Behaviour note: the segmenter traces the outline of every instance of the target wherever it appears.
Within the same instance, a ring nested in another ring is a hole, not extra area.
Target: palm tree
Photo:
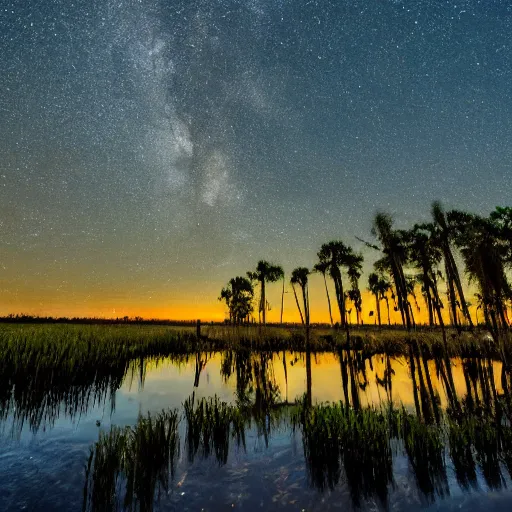
[[[247,273],[248,278],[253,281],[258,281],[260,285],[260,295],[259,312],[262,316],[262,322],[265,327],[266,323],[266,306],[267,308],[265,284],[268,283],[272,283],[284,278],[284,272],[281,266],[272,264],[261,259],[257,264],[256,271]]]
[[[388,292],[392,291],[391,292],[393,300],[395,296],[392,285],[390,281],[389,268],[390,268],[388,259],[385,255],[384,257],[374,262],[374,268],[375,272],[378,276],[378,280],[377,287],[379,291],[380,299],[386,302],[387,309],[387,313],[388,325],[391,325],[390,316],[390,312]]]
[[[351,289],[348,293],[350,299],[353,303],[356,311],[357,324],[359,325],[362,311],[362,298],[359,286],[359,279],[362,273],[362,267],[363,257],[359,254],[351,254],[346,263],[347,267],[347,272],[351,285]]]
[[[221,301],[225,301],[229,309],[230,323],[238,325],[245,319],[246,319],[253,309],[252,302],[254,295],[254,290],[251,281],[245,277],[239,276],[231,279],[226,287],[222,289],[219,299]]]
[[[461,212],[453,211],[447,214],[451,224],[456,227],[454,239],[461,252],[469,279],[477,282],[482,300],[485,319],[496,341],[498,341],[499,331],[508,328],[505,302],[512,298],[512,290],[507,278],[505,270],[505,251],[499,240],[495,237],[490,220]]]
[[[318,272],[322,274],[324,282],[327,297],[329,313],[331,326],[333,325],[332,311],[330,297],[326,277],[326,273],[329,267],[329,261],[325,261],[323,262],[319,262],[315,264],[313,268],[314,272]]]
[[[415,303],[418,312],[420,312],[420,307],[417,301],[416,290],[417,279],[416,276],[407,275],[405,276],[406,282],[407,295],[412,297]],[[411,318],[414,327],[416,326],[411,304],[408,300],[408,305]]]
[[[497,207],[490,215],[490,225],[496,238],[502,246],[503,248],[505,262],[509,267],[512,266],[512,207]]]
[[[305,325],[306,329],[309,329],[310,320],[309,303],[308,281],[308,277],[310,273],[309,269],[304,267],[298,267],[292,271],[290,282],[292,286],[297,305],[301,318],[303,325]],[[304,315],[301,310],[300,306],[295,289],[295,284],[299,285],[302,292]]]
[[[453,228],[448,222],[443,207],[439,201],[435,201],[432,205],[432,214],[434,221],[436,242],[443,254],[448,291],[448,295],[451,308],[452,321],[460,332],[460,326],[457,315],[457,306],[459,305],[471,328],[474,326],[465,299],[462,285],[457,267],[450,246],[453,235]]]
[[[383,267],[387,269],[392,277],[394,282],[398,301],[398,307],[401,313],[403,323],[409,331],[412,326],[408,297],[407,284],[403,268],[406,261],[406,250],[402,239],[399,233],[392,229],[392,219],[387,213],[378,212],[375,217],[372,232],[378,238],[382,245],[382,249],[384,256],[381,261]]]
[[[340,314],[341,326],[346,327],[345,297],[343,287],[341,268],[349,266],[356,256],[351,247],[347,246],[341,241],[332,241],[322,245],[318,255],[320,264],[327,266],[330,275],[334,282],[336,298]]]
[[[443,305],[441,301],[437,284],[437,278],[439,274],[437,267],[440,263],[443,257],[443,253],[437,242],[435,235],[436,227],[432,224],[424,224],[420,225],[415,225],[412,230],[403,233],[407,244],[408,254],[408,259],[411,265],[421,273],[416,277],[422,285],[422,290],[424,294],[429,314],[429,324],[434,326],[435,314],[442,329],[445,342],[446,340],[444,328],[444,323],[441,311]]]

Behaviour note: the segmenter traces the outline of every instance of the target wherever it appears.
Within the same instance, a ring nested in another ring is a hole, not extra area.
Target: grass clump
[[[176,459],[180,450],[178,427],[179,420],[178,411],[162,411],[153,417],[149,414],[145,417],[140,417],[135,426],[126,428],[112,427],[109,433],[101,432],[99,439],[92,449],[86,468],[86,478],[84,489],[83,511],[114,510],[120,508],[122,487],[124,489],[123,510],[131,510],[152,511],[157,487],[160,495],[161,490],[167,491],[170,479],[174,477]]]

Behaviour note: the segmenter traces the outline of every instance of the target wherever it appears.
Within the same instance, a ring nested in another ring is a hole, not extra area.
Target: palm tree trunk
[[[292,287],[296,303],[297,306],[300,314],[302,324],[305,325],[305,323],[302,311],[301,310],[300,306],[296,292],[294,284],[292,282]]]
[[[283,323],[283,319],[284,301],[284,293],[285,280],[284,275],[283,273],[283,277],[282,282],[283,280],[282,287],[282,294],[281,309],[280,322],[281,324]]]
[[[306,328],[309,328],[309,318],[308,297],[307,298],[308,293],[307,288],[307,283],[302,289],[303,300],[304,310],[305,324]]]
[[[432,327],[434,324],[434,319],[432,299],[431,290],[431,280],[429,276],[429,270],[424,264],[423,269],[423,278],[424,292],[426,296],[426,299],[429,317],[429,325]]]
[[[380,303],[379,296],[378,292],[373,295],[375,295],[376,307],[378,322],[379,327],[381,327],[381,320]]]
[[[390,314],[389,299],[386,294],[384,298],[385,298],[386,303],[387,307],[387,311],[388,325],[391,325],[390,318]]]
[[[452,269],[452,274],[457,290],[459,296],[460,306],[464,315],[468,321],[471,329],[473,328],[473,323],[466,303],[462,285],[457,267],[453,256],[450,250],[449,251],[450,265]]]
[[[402,320],[405,327],[410,330],[412,325],[411,322],[407,289],[405,277],[402,266],[395,258],[391,258],[392,272],[398,299],[398,306],[402,315]]]
[[[413,328],[416,328],[416,325],[414,316],[412,308],[412,306],[408,301],[408,305],[410,316],[412,323]]]
[[[307,308],[306,323],[309,330],[310,322],[310,309],[309,292],[309,288],[307,284],[306,287],[306,302]]]
[[[436,283],[431,286],[433,286],[433,305],[437,314],[438,320],[441,327],[442,331],[443,340],[445,348],[445,352],[448,353],[447,339],[446,336],[445,327],[440,306],[440,299],[439,294]]]
[[[330,297],[327,282],[325,273],[324,271],[323,275],[326,292],[328,302],[328,306],[330,319],[331,327],[333,324],[332,311]]]
[[[342,327],[345,327],[346,323],[345,305],[345,301],[341,276],[340,272],[338,267],[333,267],[331,273],[335,285],[336,297],[340,314],[340,322]]]
[[[448,299],[450,304],[451,318],[453,326],[460,332],[460,327],[457,321],[457,310],[455,289],[451,266],[449,261],[449,257],[447,253],[445,253],[445,271],[448,287]]]
[[[260,309],[262,312],[263,327],[264,326],[266,326],[266,307],[265,286],[265,281],[264,278],[261,282],[261,296]]]

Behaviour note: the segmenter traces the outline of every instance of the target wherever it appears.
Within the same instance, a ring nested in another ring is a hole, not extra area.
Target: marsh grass
[[[115,408],[115,393],[127,375],[143,383],[146,365],[150,359],[155,365],[165,357],[170,359],[176,364],[186,362],[189,356],[188,348],[194,341],[193,334],[174,329],[131,326],[9,325],[0,327],[0,419],[5,420],[9,414],[13,414],[13,433],[18,435],[26,422],[34,433],[41,428],[52,425],[57,416],[63,412],[72,418],[79,416],[92,406],[110,399],[111,407]]]
[[[155,416],[148,415],[140,418],[135,426],[122,429],[114,426],[109,432],[101,432],[98,441],[92,449],[86,467],[84,491],[83,511],[97,511],[118,509],[148,511],[152,511],[156,492],[168,491],[170,479],[174,477],[176,459],[180,450],[178,427],[179,420],[178,411],[163,411]],[[121,495],[124,490],[124,498],[121,505]]]

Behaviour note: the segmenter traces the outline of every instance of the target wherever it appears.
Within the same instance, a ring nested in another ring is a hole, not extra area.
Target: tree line
[[[459,251],[469,282],[476,285],[477,312],[481,309],[483,321],[494,336],[511,325],[506,306],[512,301],[512,289],[506,273],[512,266],[512,207],[498,207],[486,217],[458,210],[445,211],[441,203],[436,200],[432,205],[430,222],[414,225],[409,229],[396,229],[389,214],[378,211],[373,220],[372,233],[375,243],[355,237],[380,255],[367,279],[367,287],[374,297],[378,324],[382,326],[381,303],[385,301],[387,308],[387,322],[390,323],[390,297],[394,310],[400,313],[404,327],[411,329],[416,325],[413,304],[419,308],[416,294],[419,289],[427,307],[429,325],[445,327],[442,311],[447,308],[451,325],[460,331],[464,324],[472,328],[474,323],[469,311],[469,305],[454,254]],[[291,271],[290,281],[302,324],[308,327],[310,323],[309,278],[313,272],[323,275],[331,325],[334,325],[332,303],[327,282],[328,277],[333,282],[335,294],[334,301],[339,313],[339,326],[348,326],[347,303],[353,304],[359,325],[362,311],[362,296],[359,283],[362,275],[363,255],[341,240],[335,240],[323,244],[317,254],[318,259],[311,268],[299,267]],[[227,304],[231,324],[245,323],[254,310],[255,284],[259,284],[260,294],[257,308],[260,324],[265,325],[268,306],[265,286],[283,279],[283,295],[285,275],[282,266],[260,260],[255,270],[231,279],[218,298]],[[446,285],[446,305],[441,297],[440,282]]]

